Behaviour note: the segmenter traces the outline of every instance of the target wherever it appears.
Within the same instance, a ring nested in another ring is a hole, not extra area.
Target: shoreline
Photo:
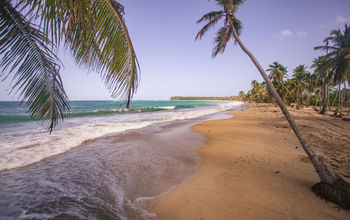
[[[232,219],[233,215],[237,219],[309,219],[313,218],[322,219],[350,219],[350,212],[337,209],[335,204],[321,200],[311,190],[311,186],[319,181],[318,177],[283,116],[279,109],[271,105],[251,105],[248,109],[230,112],[235,116],[230,119],[206,121],[192,127],[193,131],[204,135],[209,139],[197,150],[202,158],[201,170],[191,181],[183,184],[153,201],[149,207],[150,211],[158,216],[160,220],[167,219]],[[313,148],[317,141],[324,141],[317,135],[326,135],[311,132],[317,124],[318,116],[306,117],[310,112],[304,113],[292,110],[292,115],[297,117],[297,122],[304,132],[308,132],[312,135],[305,135]],[[326,163],[332,164],[331,157],[338,161],[347,161],[350,156],[341,142],[337,143],[341,147],[336,147],[334,152],[330,154],[328,149],[318,145],[315,151],[325,156]],[[336,165],[339,169],[335,171],[346,177],[344,173],[350,166],[346,162],[343,166]],[[337,126],[346,131],[348,125],[344,123],[345,127]],[[320,120],[326,121],[328,119],[320,118]],[[350,141],[346,138],[345,144]],[[306,121],[304,126],[302,119]]]
[[[196,151],[206,140],[205,136],[191,130],[192,126],[207,120],[220,119],[231,117],[221,112],[214,113],[187,119],[160,122],[138,129],[132,129],[113,135],[108,135],[88,141],[61,154],[52,156],[38,162],[29,165],[8,170],[0,171],[0,179],[4,186],[0,191],[3,196],[0,202],[4,211],[0,213],[0,218],[44,218],[45,213],[38,212],[45,209],[51,218],[63,216],[67,218],[77,216],[82,219],[94,216],[98,219],[156,219],[155,215],[148,212],[145,208],[149,199],[167,191],[172,188],[190,180],[194,174],[198,173],[201,166],[201,158]],[[40,211],[36,208],[40,206]]]

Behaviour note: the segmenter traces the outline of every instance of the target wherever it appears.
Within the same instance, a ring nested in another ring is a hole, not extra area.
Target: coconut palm
[[[292,96],[290,92],[286,86],[285,85],[284,79],[287,75],[287,67],[284,66],[277,62],[273,62],[273,64],[269,65],[269,69],[265,70],[270,72],[269,76],[272,80],[272,82],[276,89],[278,93],[281,97],[284,102],[288,101],[287,100],[287,95],[289,95],[294,101],[296,103],[294,96]]]
[[[306,69],[307,68],[303,65],[298,65],[293,71],[294,74],[292,75],[294,80],[295,80],[296,84],[297,91],[296,95],[296,99],[298,102],[300,107],[303,107],[304,103],[304,94],[308,87],[307,80],[310,74]]]
[[[350,27],[346,23],[343,32],[339,29],[331,31],[330,36],[325,39],[326,45],[313,48],[316,50],[326,50],[327,52],[326,56],[328,60],[325,64],[326,67],[330,69],[330,74],[336,84],[338,84],[339,94],[338,99],[339,97],[338,106],[335,114],[337,115],[339,113],[341,116],[341,108],[342,102],[341,102],[343,95],[340,94],[340,85],[346,82],[350,83]],[[329,41],[332,45],[327,45]]]
[[[335,202],[346,208],[350,208],[350,184],[345,181],[338,175],[324,164],[319,156],[316,155],[306,142],[294,120],[289,113],[285,105],[275,89],[271,81],[262,67],[252,53],[248,50],[239,37],[242,29],[242,22],[236,17],[236,13],[241,5],[243,4],[244,0],[216,0],[217,5],[220,7],[220,10],[207,13],[200,19],[199,19],[197,23],[206,22],[202,29],[197,34],[196,39],[201,39],[207,31],[221,20],[223,20],[223,25],[219,30],[215,39],[215,46],[212,54],[214,58],[219,53],[224,51],[229,40],[233,39],[250,58],[261,74],[272,94],[285,116],[305,151],[311,161],[321,180],[321,182],[313,186],[313,190],[324,198]]]
[[[316,75],[316,79],[318,82],[318,84],[321,88],[323,85],[324,104],[320,112],[318,113],[322,114],[326,114],[329,103],[329,92],[328,90],[330,78],[328,76],[328,71],[326,67],[325,68],[327,61],[327,57],[323,56],[319,56],[313,60],[313,63],[311,67],[315,69],[314,72],[315,77]]]
[[[269,65],[269,69],[265,70],[270,72],[269,77],[273,79],[273,81],[274,81],[278,82],[283,83],[284,79],[287,75],[287,67],[284,66],[277,62],[273,62],[273,64]]]
[[[68,98],[65,92],[60,75],[61,62],[55,54],[58,46],[62,44],[69,50],[77,64],[90,70],[99,72],[113,98],[119,97],[121,101],[126,101],[127,108],[137,87],[139,69],[136,57],[123,17],[123,6],[114,0],[82,0],[76,1],[58,0],[54,1],[48,0],[21,0],[17,1],[5,0],[0,0],[0,59],[1,79],[12,78],[12,91],[18,92],[20,99],[26,104],[33,119],[44,120],[50,132],[62,120],[69,110]]]

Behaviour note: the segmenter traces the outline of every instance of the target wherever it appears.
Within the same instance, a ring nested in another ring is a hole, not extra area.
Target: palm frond
[[[82,0],[76,1],[58,0],[54,1],[48,0],[26,0],[25,6],[29,6],[34,9],[29,11],[40,17],[44,32],[59,43],[63,38],[66,47],[70,50],[75,59],[76,63],[90,70],[99,72],[113,98],[120,98],[121,101],[126,101],[127,108],[133,95],[136,91],[139,80],[139,66],[133,46],[123,18],[124,11],[122,5],[113,0]]]
[[[204,15],[201,19],[197,21],[197,23],[202,22],[204,20],[209,20],[209,21],[197,34],[195,38],[195,40],[200,39],[202,39],[203,35],[212,27],[223,17],[223,13],[221,11],[217,11],[215,12],[211,12]]]
[[[239,19],[235,18],[234,17],[233,24],[233,25],[238,35],[239,36],[240,36],[243,30],[243,26],[241,21]],[[237,43],[236,39],[235,41],[235,45]]]
[[[218,5],[224,7],[225,7],[230,4],[235,5],[233,6],[237,7],[241,5],[246,1],[244,0],[215,0],[217,4]]]
[[[213,58],[217,56],[219,53],[223,53],[225,50],[227,44],[231,37],[232,37],[233,30],[229,27],[223,26],[225,27],[220,28],[214,41],[215,45],[215,46],[212,52],[212,56]]]
[[[19,96],[28,107],[32,118],[38,120],[43,120],[50,132],[59,122],[69,110],[69,106],[67,97],[62,85],[62,81],[59,72],[59,60],[50,49],[53,45],[38,28],[25,19],[8,0],[2,0],[0,4],[0,54],[3,56],[0,62],[1,71],[2,71],[1,77],[5,78],[13,75],[13,83],[12,90],[19,92]]]
[[[223,14],[224,12],[220,10],[221,11],[213,11],[203,15],[197,22],[198,23],[200,23],[204,21],[209,21],[209,22],[216,18],[218,16]]]

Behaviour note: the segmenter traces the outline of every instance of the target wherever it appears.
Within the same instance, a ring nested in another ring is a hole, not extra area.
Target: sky
[[[141,68],[141,81],[133,100],[167,100],[172,96],[226,96],[237,95],[240,90],[248,91],[252,80],[262,81],[260,74],[248,57],[240,48],[231,41],[226,48],[224,54],[219,54],[214,60],[211,56],[215,34],[222,23],[219,23],[199,41],[194,40],[197,33],[203,25],[195,22],[205,13],[219,9],[213,0],[118,0],[125,8],[125,19]],[[277,61],[288,68],[290,76],[295,66],[302,64],[310,67],[314,58],[325,53],[321,51],[314,51],[313,47],[323,45],[323,41],[333,29],[343,29],[345,23],[350,24],[350,0],[247,0],[239,9],[237,16],[243,23],[244,28],[240,38],[246,46],[256,57],[265,70],[271,63]],[[76,66],[70,55],[61,48],[58,54],[64,65],[61,73],[66,92],[70,100],[111,100],[110,95],[97,73],[89,72]],[[18,100],[16,94],[9,94],[10,80],[0,81],[0,101]]]

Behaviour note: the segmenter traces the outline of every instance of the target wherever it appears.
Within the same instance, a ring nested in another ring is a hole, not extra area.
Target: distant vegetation
[[[268,77],[272,83],[278,94],[285,104],[290,105],[294,105],[299,109],[305,106],[320,106],[320,113],[324,114],[333,107],[336,107],[334,115],[338,117],[343,117],[344,107],[350,107],[350,89],[346,88],[350,85],[350,27],[346,23],[343,31],[339,29],[331,31],[330,35],[324,41],[325,45],[315,47],[314,50],[323,50],[327,53],[323,56],[320,56],[314,59],[310,69],[304,65],[299,65],[294,68],[292,76],[288,76],[287,68],[278,62],[271,64],[267,70],[269,73]],[[255,80],[251,82],[251,89],[245,94],[242,90],[239,94],[240,99],[245,101],[264,102],[275,102],[266,82],[259,83]],[[346,113],[349,115],[350,111]]]
[[[272,81],[276,89],[280,96],[287,105],[294,106],[298,109],[308,106],[319,106],[321,111],[324,113],[332,107],[336,109],[335,114],[341,117],[343,108],[346,107],[350,107],[350,89],[346,88],[345,82],[339,83],[328,76],[326,79],[319,74],[317,70],[318,67],[316,63],[313,64],[314,71],[312,74],[304,65],[300,65],[295,68],[291,77],[288,77],[287,72],[287,68],[277,62],[274,62],[267,71],[270,71],[269,77]],[[265,82],[260,83],[255,80],[251,81],[251,89],[246,93],[240,91],[238,96],[234,100],[249,101],[260,103],[274,103],[275,101],[270,92]]]
[[[236,96],[222,97],[196,97],[180,96],[175,96],[170,98],[172,99],[170,100],[216,100],[229,101],[238,100],[241,98]]]

